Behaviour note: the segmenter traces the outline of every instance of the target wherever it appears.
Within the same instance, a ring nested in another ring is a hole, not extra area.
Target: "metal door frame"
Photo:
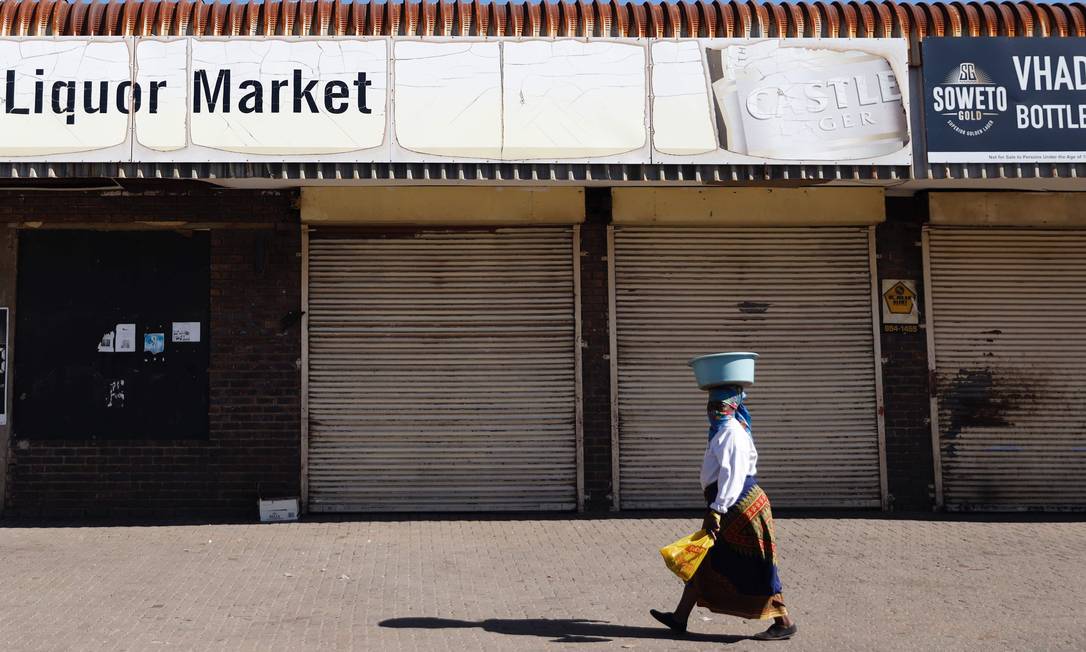
[[[308,226],[303,224],[301,228],[301,250],[302,254],[301,285],[302,336],[301,357],[301,431],[300,454],[300,490],[301,500],[300,511],[304,514],[308,512],[308,451],[309,429],[309,375],[310,371],[309,360],[309,248],[310,230]]]
[[[944,509],[944,493],[940,438],[939,410],[936,385],[937,381],[936,360],[934,303],[933,294],[929,225],[924,225],[922,229],[922,247],[925,316],[929,386],[929,404],[931,441],[933,461],[935,501],[934,510]]]
[[[878,449],[881,510],[885,512],[890,509],[889,498],[886,455],[885,410],[881,339],[881,293],[877,265],[876,226],[872,225],[868,229],[868,248],[872,319],[875,391],[876,397],[876,421],[878,437]]]
[[[583,368],[582,352],[583,344],[581,298],[581,271],[580,267],[581,249],[580,241],[581,229],[579,224],[572,227],[572,258],[574,321],[575,330],[574,338],[575,410],[575,454],[576,476],[576,500],[578,513],[584,513],[584,411],[583,404],[584,400],[582,372]]]
[[[611,433],[612,498],[611,511],[621,510],[620,477],[618,385],[617,313],[617,299],[615,253],[615,228],[613,224],[608,224],[606,234],[608,301],[609,353]]]

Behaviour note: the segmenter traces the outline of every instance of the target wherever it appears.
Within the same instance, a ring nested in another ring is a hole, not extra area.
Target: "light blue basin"
[[[693,358],[687,363],[693,368],[699,389],[706,390],[719,386],[730,385],[748,386],[754,384],[755,361],[758,357],[758,353],[748,352],[729,352],[705,355]]]

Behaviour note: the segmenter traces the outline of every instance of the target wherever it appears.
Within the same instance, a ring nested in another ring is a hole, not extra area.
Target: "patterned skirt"
[[[787,615],[777,570],[777,560],[772,513],[768,497],[758,485],[755,476],[747,479],[739,500],[722,516],[720,532],[717,540],[691,580],[697,589],[699,606],[715,612],[750,619],[767,619]]]

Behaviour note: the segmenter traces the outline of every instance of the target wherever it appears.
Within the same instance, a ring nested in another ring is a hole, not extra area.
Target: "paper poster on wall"
[[[196,343],[200,342],[201,336],[201,326],[199,322],[173,322],[172,327],[172,342],[177,343]]]
[[[144,336],[144,341],[143,352],[154,355],[161,354],[164,350],[165,337],[163,333],[146,333]]]
[[[7,390],[8,348],[8,309],[0,306],[0,426],[6,425],[7,421]]]
[[[114,340],[115,336],[115,331],[108,331],[102,335],[102,336],[97,349],[99,353],[113,353],[115,350]]]
[[[118,353],[125,353],[136,352],[136,337],[135,324],[117,324],[115,334],[114,350]]]

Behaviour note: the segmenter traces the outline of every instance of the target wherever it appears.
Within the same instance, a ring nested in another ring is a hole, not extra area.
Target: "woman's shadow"
[[[555,643],[590,643],[607,642],[617,638],[668,639],[688,640],[696,642],[726,644],[747,640],[747,636],[694,634],[676,635],[661,627],[643,627],[616,625],[603,621],[572,619],[488,619],[477,622],[429,617],[406,617],[384,620],[379,623],[380,627],[414,629],[459,629],[476,627],[488,632],[507,635],[532,636],[550,638]]]

